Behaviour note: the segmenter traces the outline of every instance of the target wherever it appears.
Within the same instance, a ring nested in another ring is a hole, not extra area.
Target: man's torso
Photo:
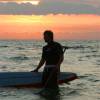
[[[53,42],[43,47],[43,51],[42,56],[45,60],[46,61],[46,65],[56,65],[58,62],[60,58],[60,57],[63,53],[62,47],[59,43],[55,42]]]

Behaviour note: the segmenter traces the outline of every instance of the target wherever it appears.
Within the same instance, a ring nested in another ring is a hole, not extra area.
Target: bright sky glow
[[[39,5],[39,2],[41,1],[35,0],[16,0],[18,1],[14,0],[0,0],[0,2],[6,3],[9,2],[16,2],[20,4],[23,3],[31,3],[33,5]]]

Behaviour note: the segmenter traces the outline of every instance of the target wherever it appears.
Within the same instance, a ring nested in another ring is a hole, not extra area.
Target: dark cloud
[[[65,14],[100,14],[100,7],[91,6],[91,5],[85,3],[77,2],[68,2],[65,0],[42,0],[39,5],[35,6],[37,5],[33,5],[30,3],[21,3],[21,4],[14,2],[10,2],[6,3],[0,2],[0,14],[11,14],[22,15],[26,15],[39,14],[37,15],[41,14],[43,15],[46,14],[51,14],[49,13],[58,14],[60,13]]]

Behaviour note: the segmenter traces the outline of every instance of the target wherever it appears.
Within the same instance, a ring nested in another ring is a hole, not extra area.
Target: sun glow
[[[0,39],[43,39],[42,34],[44,31],[45,30],[52,30],[55,34],[55,38],[58,39],[100,39],[100,16],[98,15],[76,15],[60,14],[56,15],[51,14],[47,15],[27,15],[29,16],[23,15],[0,15]]]
[[[20,2],[16,1],[19,3],[31,3],[33,5],[39,5],[39,2],[41,1],[33,0],[28,0],[26,1],[18,1]]]
[[[40,1],[38,0],[16,0],[18,1],[14,0],[0,0],[0,2],[6,3],[9,2],[16,2],[20,4],[23,3],[31,3],[33,5],[39,5]]]

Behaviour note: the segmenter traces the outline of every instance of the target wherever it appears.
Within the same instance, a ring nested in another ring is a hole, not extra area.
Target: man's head
[[[49,42],[48,43],[53,41],[53,32],[49,30],[46,30],[44,33],[44,38],[45,42]]]

